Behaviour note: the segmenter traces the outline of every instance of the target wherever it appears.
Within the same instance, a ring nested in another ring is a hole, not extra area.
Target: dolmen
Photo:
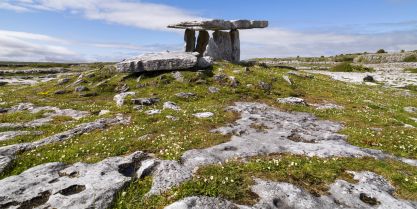
[[[182,22],[178,24],[170,25],[167,28],[181,29],[185,29],[184,42],[185,40],[185,52],[197,52],[202,56],[209,56],[216,60],[225,60],[233,62],[240,62],[240,43],[239,30],[243,29],[268,28],[268,21],[242,20],[231,21],[216,19],[214,20],[196,21]],[[198,37],[196,40],[196,31],[198,31]],[[215,31],[210,35],[208,31]]]
[[[235,21],[217,20],[209,20],[205,21],[196,21],[184,22],[177,24],[168,26],[168,28],[185,29],[184,42],[185,40],[185,52],[172,52],[150,53],[124,60],[116,65],[117,72],[136,73],[155,71],[167,71],[208,68],[212,65],[214,60],[224,60],[234,62],[240,62],[240,46],[239,29],[245,29],[264,28],[268,27],[268,21],[262,21],[240,20]],[[198,38],[196,38],[196,31],[198,31]],[[214,31],[210,36],[209,31]]]

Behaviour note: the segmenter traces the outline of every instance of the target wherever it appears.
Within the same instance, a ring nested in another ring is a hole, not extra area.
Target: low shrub
[[[359,65],[354,65],[348,62],[344,62],[337,65],[330,69],[330,71],[335,72],[372,72],[375,71],[371,68],[366,67]]]

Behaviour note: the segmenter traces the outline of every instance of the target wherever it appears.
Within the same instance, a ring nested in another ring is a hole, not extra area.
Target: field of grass
[[[97,96],[85,97],[74,91],[75,86],[57,85],[55,81],[25,87],[7,86],[0,87],[0,107],[9,107],[22,102],[30,102],[40,106],[54,106],[89,111],[93,114],[78,121],[69,121],[64,118],[57,118],[56,122],[34,129],[44,131],[42,135],[29,137],[21,136],[6,142],[0,142],[0,146],[36,140],[71,128],[80,123],[97,120],[99,110],[111,110],[110,114],[101,117],[112,117],[119,112],[132,118],[130,125],[114,126],[104,130],[96,131],[62,142],[52,144],[19,154],[14,163],[0,178],[18,174],[29,168],[43,163],[60,161],[65,163],[86,162],[96,162],[111,156],[126,155],[138,150],[150,153],[161,159],[178,160],[186,150],[209,147],[229,140],[230,136],[225,136],[208,131],[234,121],[240,116],[223,110],[235,101],[246,101],[261,102],[288,111],[310,112],[320,118],[341,122],[345,128],[340,132],[348,136],[347,142],[357,146],[381,150],[396,156],[417,159],[417,129],[404,127],[404,123],[417,127],[417,123],[409,118],[417,117],[416,113],[405,112],[404,107],[417,105],[416,91],[412,89],[414,96],[404,96],[404,90],[352,84],[335,81],[323,75],[316,75],[312,78],[293,75],[289,75],[294,85],[290,85],[281,77],[287,74],[288,70],[276,68],[250,67],[249,71],[245,71],[243,66],[220,62],[210,70],[195,72],[183,71],[184,82],[175,81],[171,73],[155,73],[143,75],[115,74],[110,65],[87,66],[88,71],[83,78],[85,82],[81,84],[91,89],[86,93],[96,93]],[[282,155],[258,156],[247,163],[231,162],[224,165],[215,165],[202,168],[194,179],[160,196],[148,197],[143,196],[150,187],[151,178],[135,181],[120,193],[114,207],[119,208],[159,208],[182,197],[194,194],[202,194],[210,196],[221,196],[240,203],[252,203],[257,199],[248,191],[252,181],[251,176],[280,181],[286,181],[305,188],[316,194],[324,194],[330,183],[337,179],[350,179],[345,170],[370,170],[386,177],[398,190],[396,195],[403,198],[417,200],[417,169],[399,162],[385,160],[340,158],[330,159],[309,158],[302,156]],[[113,100],[116,86],[127,84],[137,97],[158,97],[162,101],[139,111],[134,109],[128,98],[125,106],[118,108]],[[342,110],[318,110],[311,106],[278,104],[275,99],[289,96],[303,97],[309,103],[333,103],[346,107]],[[37,114],[13,113],[0,114],[1,122],[19,122],[32,120],[42,116]],[[161,109],[164,101],[176,102],[182,111],[164,110],[158,115],[148,115],[143,112],[152,109]],[[239,82],[237,87],[217,81],[212,77],[216,75],[223,74],[236,77]],[[192,114],[205,111],[214,112],[214,117],[207,119],[194,118]],[[180,92],[192,92],[197,94],[196,98],[180,99],[174,95]],[[264,90],[258,86],[261,81],[272,85],[271,90]],[[207,93],[210,86],[218,87],[221,91],[215,94]],[[54,91],[64,89],[70,92],[62,95],[55,95]],[[178,122],[165,117],[168,115],[176,117]],[[79,75],[74,75],[69,78],[74,82]],[[295,161],[297,166],[288,166]]]

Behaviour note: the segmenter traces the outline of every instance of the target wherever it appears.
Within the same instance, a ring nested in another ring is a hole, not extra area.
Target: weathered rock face
[[[195,36],[195,30],[187,29],[186,30],[184,35],[185,47],[185,52],[194,52],[195,48],[196,37]]]
[[[129,156],[109,158],[98,163],[94,164],[77,163],[69,166],[62,163],[48,163],[34,167],[24,172],[19,175],[10,177],[0,180],[0,208],[72,208],[76,209],[85,208],[108,208],[111,204],[117,192],[135,176],[135,172],[139,169],[142,161],[149,157],[141,152],[137,152]]]
[[[232,61],[236,62],[240,61],[240,42],[239,31],[237,30],[231,30],[230,33],[232,48]]]
[[[213,32],[213,37],[210,38],[209,43],[206,50],[204,54],[204,56],[208,56],[212,57],[216,60],[222,60],[220,59],[228,60],[232,61],[232,53],[233,53],[231,36],[229,32],[217,31]]]
[[[188,52],[164,52],[162,53],[152,53],[141,55],[141,56],[125,60],[117,64],[116,63],[116,67],[119,72],[131,72],[129,73],[138,72],[154,71],[173,70],[180,70],[189,69],[197,66],[197,59],[199,54],[195,52],[194,53]]]
[[[200,31],[199,30],[199,35],[197,40],[196,51],[200,53],[200,55],[204,54],[204,53],[209,42],[210,36],[208,32],[204,30]]]
[[[182,22],[178,24],[170,25],[167,27],[170,28],[182,29],[201,30],[224,30],[245,29],[264,28],[268,27],[268,21],[260,21],[242,20],[230,21],[218,19],[214,19],[216,20],[198,21],[194,21]]]

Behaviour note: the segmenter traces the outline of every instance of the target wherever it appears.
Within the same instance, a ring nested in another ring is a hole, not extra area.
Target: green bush
[[[403,61],[406,62],[417,62],[417,56],[415,55],[410,55],[406,57],[405,57]]]
[[[368,68],[363,66],[357,65],[352,65],[352,64],[348,62],[344,62],[337,65],[332,68],[331,69],[332,72],[370,72],[375,71],[371,68]]]
[[[376,52],[379,53],[387,53],[384,49],[380,49]]]

